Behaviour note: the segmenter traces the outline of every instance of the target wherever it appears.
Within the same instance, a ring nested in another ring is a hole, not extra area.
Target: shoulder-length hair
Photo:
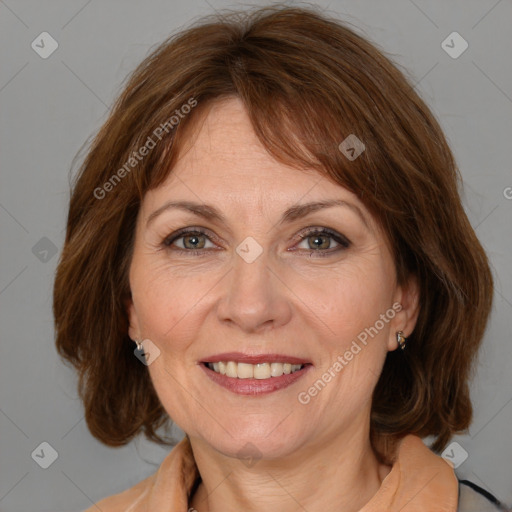
[[[147,368],[133,355],[134,343],[129,338],[125,299],[130,296],[128,273],[134,241],[134,228],[141,201],[147,191],[160,185],[170,173],[189,130],[213,101],[236,96],[243,101],[260,142],[276,160],[299,169],[314,169],[356,194],[382,226],[393,253],[399,285],[414,275],[420,287],[420,312],[414,332],[410,335],[406,351],[389,352],[374,392],[371,415],[371,436],[391,444],[409,432],[423,437],[434,436],[433,449],[439,451],[454,433],[468,429],[472,416],[468,383],[492,304],[493,282],[487,258],[466,216],[459,195],[460,175],[440,126],[407,77],[377,47],[351,29],[312,8],[272,7],[204,19],[165,41],[144,60],[132,74],[102,128],[94,139],[72,186],[65,242],[56,274],[53,303],[57,352],[77,369],[87,425],[93,436],[111,447],[125,444],[141,431],[154,442],[169,444],[156,430],[170,420],[154,391]],[[338,147],[351,133],[364,143],[365,150],[357,159],[349,159]]]

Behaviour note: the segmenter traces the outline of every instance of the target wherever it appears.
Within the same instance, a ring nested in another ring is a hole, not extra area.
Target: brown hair
[[[436,437],[432,448],[438,452],[454,433],[468,429],[472,416],[468,381],[491,307],[493,284],[487,258],[466,216],[458,194],[460,180],[456,164],[439,125],[408,79],[379,49],[339,21],[327,17],[316,10],[277,6],[205,20],[163,42],[134,72],[93,142],[72,187],[65,243],[56,274],[53,305],[58,353],[77,368],[87,424],[92,434],[108,446],[124,445],[142,429],[149,440],[169,444],[155,431],[169,420],[154,390],[146,367],[133,356],[134,344],[128,337],[128,321],[124,303],[130,292],[128,277],[136,218],[144,193],[162,183],[171,171],[189,128],[214,100],[235,96],[243,100],[258,138],[273,157],[298,169],[312,168],[357,194],[384,229],[395,259],[398,282],[403,284],[410,275],[416,276],[420,289],[420,313],[406,350],[389,352],[374,394],[371,418],[372,439],[392,443],[407,433]],[[365,143],[365,152],[351,162],[337,147],[351,133]],[[147,142],[149,136],[157,143],[134,167],[125,163]],[[184,112],[182,105],[198,103],[173,126],[168,120]]]

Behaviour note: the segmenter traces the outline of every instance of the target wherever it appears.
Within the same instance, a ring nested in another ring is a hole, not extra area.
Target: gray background
[[[0,387],[0,511],[81,511],[103,497],[124,490],[154,472],[168,451],[141,439],[119,449],[105,447],[89,435],[77,395],[75,375],[56,356],[51,310],[52,280],[63,240],[68,198],[68,180],[73,158],[84,142],[101,126],[124,78],[154,45],[199,16],[221,8],[248,5],[217,0],[191,0],[179,4],[161,0],[141,1],[80,1],[0,0],[0,109],[1,176],[0,209],[1,242],[0,307],[2,333]],[[353,24],[407,68],[419,91],[440,121],[457,158],[465,183],[464,200],[470,220],[492,261],[496,284],[495,304],[472,390],[476,414],[469,434],[455,439],[470,456],[457,469],[459,475],[471,479],[512,505],[512,375],[510,371],[512,316],[511,230],[512,212],[512,74],[510,65],[512,4],[510,0],[463,0],[448,2],[412,0],[377,1],[331,1],[318,2],[334,15]],[[44,60],[31,47],[31,42],[46,30],[60,45],[51,56]],[[470,44],[464,53],[453,60],[440,45],[455,30]],[[49,468],[43,470],[30,455],[43,442],[49,442],[59,456]],[[464,452],[451,446],[456,457]]]

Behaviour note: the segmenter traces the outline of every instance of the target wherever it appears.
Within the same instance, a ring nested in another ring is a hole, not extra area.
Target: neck
[[[278,460],[259,459],[252,467],[246,467],[238,460],[220,454],[199,438],[190,439],[201,481],[190,503],[197,512],[221,512],[240,509],[251,512],[275,509],[285,512],[295,512],[301,508],[311,512],[328,512],[333,511],[355,512],[361,509],[378,490],[390,467],[380,464],[370,444],[368,429],[361,428],[322,439],[322,444],[313,441],[286,457]]]

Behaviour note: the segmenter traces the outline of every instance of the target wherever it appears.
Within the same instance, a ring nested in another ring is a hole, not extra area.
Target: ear
[[[130,295],[124,299],[124,303],[125,309],[127,313],[129,324],[128,334],[130,338],[134,341],[140,341],[141,339],[140,328],[138,316],[134,305],[132,297],[130,292]]]
[[[393,304],[393,307],[397,312],[391,323],[390,336],[388,342],[388,350],[392,351],[398,349],[398,344],[395,333],[402,330],[406,339],[413,331],[417,322],[420,306],[420,291],[417,277],[411,275],[405,284],[397,287]]]

